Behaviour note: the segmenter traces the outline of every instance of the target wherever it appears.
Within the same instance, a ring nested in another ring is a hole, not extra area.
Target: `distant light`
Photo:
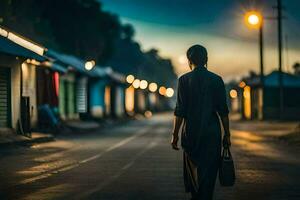
[[[244,88],[246,85],[247,84],[243,81],[242,80],[239,84],[240,89],[241,88]]]
[[[151,83],[150,82],[149,87],[150,92],[156,92],[158,88],[157,84],[155,83]]]
[[[91,60],[92,61],[87,61],[85,64],[85,69],[89,71],[90,70],[92,70],[95,65],[95,61]]]
[[[13,33],[9,32],[7,36],[8,39],[19,45],[36,53],[42,56],[44,53],[44,48],[25,39]],[[5,36],[5,32],[1,31],[2,32],[1,36],[4,33]]]
[[[132,84],[132,86],[136,89],[138,89],[140,86],[140,82],[142,82],[138,79],[135,79]]]
[[[146,118],[151,118],[152,116],[152,112],[148,110],[148,111],[145,112],[144,115]]]
[[[168,88],[166,91],[166,96],[170,98],[174,95],[174,90],[172,88]]]
[[[146,89],[148,85],[148,82],[146,80],[142,80],[140,83],[140,88],[142,89]]]
[[[159,94],[163,96],[165,96],[166,92],[166,88],[163,86],[162,85],[159,89]]]
[[[132,84],[135,78],[133,75],[128,75],[126,78],[127,83]]]
[[[233,98],[237,98],[237,91],[235,89],[231,89],[233,90],[230,90],[230,97]]]

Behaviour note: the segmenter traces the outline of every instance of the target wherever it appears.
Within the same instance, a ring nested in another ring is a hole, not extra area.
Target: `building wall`
[[[89,92],[90,90],[90,96],[89,100],[90,108],[90,112],[93,117],[99,118],[104,116],[105,106],[104,98],[105,88],[106,82],[103,80],[99,80],[91,82]]]
[[[300,87],[292,87],[290,88],[286,87],[284,88],[283,99],[284,106],[283,111],[280,111],[279,92],[279,88],[275,88],[269,87],[270,88],[265,88],[264,99],[264,119],[278,119],[295,120],[299,120],[300,118]]]
[[[12,116],[12,128],[17,128],[17,123],[20,117],[20,73],[21,71],[20,66],[13,66],[11,69],[11,96],[12,104],[11,102]]]

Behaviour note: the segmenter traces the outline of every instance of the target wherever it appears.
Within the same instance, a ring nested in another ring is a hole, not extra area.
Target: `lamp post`
[[[259,29],[259,46],[260,64],[260,84],[263,89],[264,86],[264,61],[263,63],[264,58],[263,47],[264,49],[263,32],[263,19],[262,15],[258,12],[254,11],[251,11],[246,13],[245,18],[246,23],[249,28]]]
[[[263,31],[263,17],[259,12],[255,11],[249,11],[251,12],[247,12],[245,16],[245,21],[248,27],[253,29],[259,29],[258,34],[259,32],[259,47],[260,67],[260,79],[261,95],[259,95],[259,119],[263,119],[263,105],[264,85],[264,55],[263,48],[264,50]]]

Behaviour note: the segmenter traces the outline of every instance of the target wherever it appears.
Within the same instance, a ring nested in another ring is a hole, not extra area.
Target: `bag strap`
[[[225,157],[230,159],[231,158],[232,158],[231,152],[229,147],[223,147],[222,156],[224,159]]]

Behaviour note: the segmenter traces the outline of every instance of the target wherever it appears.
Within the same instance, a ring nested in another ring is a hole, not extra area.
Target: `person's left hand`
[[[171,143],[173,149],[175,150],[179,150],[178,143],[179,138],[178,135],[172,134],[172,138]]]

